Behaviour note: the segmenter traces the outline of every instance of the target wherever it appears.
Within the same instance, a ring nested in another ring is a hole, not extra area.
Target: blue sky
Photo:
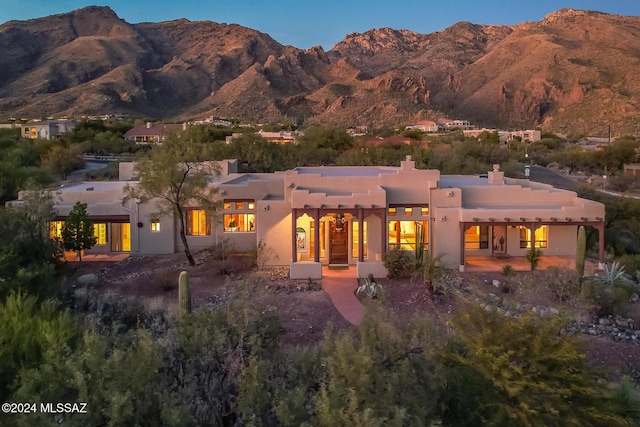
[[[407,29],[426,34],[444,29],[459,21],[468,21],[478,24],[513,24],[528,21],[538,21],[550,12],[563,8],[585,9],[617,14],[640,16],[640,0],[442,0],[438,1],[420,0],[371,0],[365,1],[343,0],[182,0],[178,1],[168,0],[143,1],[135,0],[111,0],[105,3],[97,3],[80,0],[0,0],[0,24],[10,20],[24,20],[62,13],[90,5],[102,5],[111,7],[118,15],[129,23],[156,22],[185,18],[194,21],[209,20],[221,23],[235,23],[267,33],[280,43],[306,49],[319,44],[327,51],[348,33],[366,31],[372,28],[390,27],[396,29]]]

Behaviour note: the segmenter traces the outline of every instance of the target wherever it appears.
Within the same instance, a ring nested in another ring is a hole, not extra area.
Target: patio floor
[[[515,271],[530,271],[530,264],[525,257],[516,257],[516,256],[504,258],[488,257],[479,257],[467,256],[465,259],[465,272],[499,272],[506,265],[511,265]],[[569,256],[547,256],[543,255],[537,268],[539,270],[545,270],[549,267],[564,267],[570,269],[575,269],[575,257]],[[585,263],[585,269],[590,269],[592,264],[588,260]],[[597,263],[594,267],[597,269]]]

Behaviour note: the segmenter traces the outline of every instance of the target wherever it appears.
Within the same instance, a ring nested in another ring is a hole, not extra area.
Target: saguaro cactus
[[[578,279],[581,283],[584,273],[585,264],[586,248],[586,235],[584,226],[580,226],[578,229],[577,243],[576,266],[576,271]]]
[[[190,294],[188,274],[186,271],[182,271],[179,276],[178,282],[179,286],[179,310],[181,316],[191,313],[191,299]]]

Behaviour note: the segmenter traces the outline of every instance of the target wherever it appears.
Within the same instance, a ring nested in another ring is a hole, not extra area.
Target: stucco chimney
[[[411,170],[415,169],[415,163],[412,159],[411,155],[407,155],[405,160],[403,161],[401,161],[401,169],[404,170]]]
[[[185,131],[187,130],[187,123],[185,122],[183,122],[182,126],[182,130]]]
[[[499,170],[501,165],[497,164],[493,164],[493,171],[489,171],[488,174],[488,182],[491,184],[504,184],[504,172]]]
[[[149,129],[152,127],[152,123],[150,122],[146,122],[146,128]]]

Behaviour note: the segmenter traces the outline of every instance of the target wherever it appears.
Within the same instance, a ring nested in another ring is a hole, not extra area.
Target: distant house
[[[34,122],[21,125],[21,135],[23,138],[30,139],[55,140],[60,138],[74,129],[78,122],[71,120],[48,120],[46,121]]]
[[[144,125],[136,126],[124,134],[124,139],[144,144],[157,143],[164,141],[169,134],[187,130],[187,123],[179,124],[155,124],[148,122]]]
[[[270,142],[281,144],[297,143],[294,133],[282,131],[278,132],[267,132],[260,130],[258,133],[260,136]]]
[[[636,179],[640,179],[640,163],[634,163],[630,164],[624,164],[623,168],[624,172],[624,175],[628,177],[635,177]]]
[[[419,121],[414,124],[413,124],[406,126],[407,131],[408,130],[419,130],[423,132],[437,132],[438,130],[438,126],[435,122],[431,121]]]
[[[458,120],[441,119],[439,122],[439,129],[449,130],[462,129],[462,130],[469,129],[474,129],[475,127],[467,120]]]
[[[379,137],[370,137],[364,140],[365,144],[370,145],[376,146],[387,145],[409,145],[416,140],[406,137],[385,137],[387,138]]]
[[[485,131],[490,133],[497,132],[499,136],[499,141],[502,143],[507,143],[516,139],[516,138],[520,138],[524,142],[535,142],[541,140],[541,132],[537,130],[504,131],[495,129],[487,129],[485,128],[481,129],[477,129],[463,130],[464,137],[472,137],[476,138]]]

